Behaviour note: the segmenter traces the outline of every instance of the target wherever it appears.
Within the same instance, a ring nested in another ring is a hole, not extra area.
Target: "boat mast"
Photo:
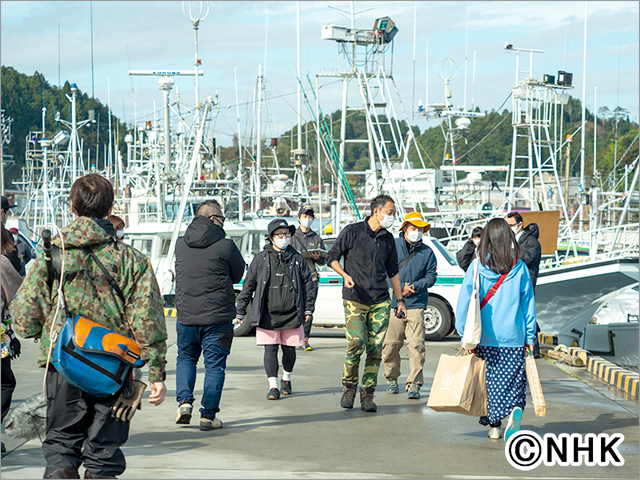
[[[244,205],[243,178],[243,149],[240,131],[240,118],[238,94],[237,77],[237,69],[234,64],[234,73],[236,96],[237,131],[238,148],[239,162],[237,174],[238,188],[238,195],[239,221],[243,221]]]
[[[586,72],[587,50],[587,3],[585,0],[584,9],[584,41],[583,64],[582,105],[581,139],[581,149],[580,172],[580,185],[579,189],[580,193],[585,191],[584,179],[585,159],[586,127]],[[579,232],[582,233],[584,229],[583,211],[581,212],[579,218]],[[584,206],[581,201],[580,208],[584,210]]]

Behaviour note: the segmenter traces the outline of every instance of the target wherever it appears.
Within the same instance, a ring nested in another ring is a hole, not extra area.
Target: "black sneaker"
[[[268,393],[267,395],[267,399],[270,400],[276,400],[280,398],[280,390],[279,390],[276,388],[271,388]]]
[[[281,386],[280,391],[282,395],[290,395],[292,394],[292,390],[291,381],[289,381],[281,380]]]
[[[356,387],[351,388],[343,385],[343,394],[341,398],[340,404],[342,408],[351,409],[353,408],[354,402],[356,395]]]

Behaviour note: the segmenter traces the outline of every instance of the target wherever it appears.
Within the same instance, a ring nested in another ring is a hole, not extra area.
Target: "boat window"
[[[151,256],[152,251],[152,247],[153,239],[132,239],[131,245],[142,253],[147,256]]]
[[[431,240],[433,244],[444,257],[448,262],[449,264],[454,266],[458,265],[456,260],[452,255],[437,239],[433,238],[431,238]]]
[[[171,241],[171,238],[164,238],[162,239],[160,256],[167,256],[168,254]]]
[[[157,205],[154,203],[144,204],[146,203],[140,203],[139,206],[140,222],[148,222],[157,221],[158,212]]]

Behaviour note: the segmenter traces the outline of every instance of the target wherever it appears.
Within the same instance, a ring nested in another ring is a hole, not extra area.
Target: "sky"
[[[437,121],[412,116],[419,100],[426,101],[428,84],[429,103],[444,101],[444,85],[435,68],[439,60],[448,57],[456,63],[457,75],[450,83],[453,105],[464,105],[465,55],[467,60],[466,107],[477,106],[483,111],[498,110],[509,96],[515,80],[516,54],[502,48],[507,41],[517,48],[545,50],[534,55],[533,76],[537,78],[563,70],[574,74],[572,96],[582,99],[585,16],[585,2],[577,1],[447,1],[372,1],[354,3],[357,29],[372,29],[375,19],[389,15],[399,29],[393,44],[393,62],[388,52],[384,64],[392,74],[410,122],[423,130],[437,125]],[[107,103],[110,98],[113,113],[126,122],[153,120],[154,110],[162,122],[162,96],[155,77],[130,77],[129,69],[193,70],[195,52],[193,23],[183,15],[183,2],[121,1],[69,2],[1,1],[1,62],[31,76],[37,70],[53,85],[75,82],[80,90]],[[208,2],[209,14],[199,23],[198,48],[204,74],[199,81],[200,100],[217,95],[219,106],[214,123],[219,146],[229,146],[238,128],[237,104],[242,136],[246,136],[253,118],[253,99],[259,65],[266,69],[265,82],[269,103],[263,105],[263,137],[279,136],[297,123],[296,82],[296,1],[237,1],[233,2]],[[586,2],[587,35],[586,106],[591,110],[605,106],[612,110],[618,105],[628,110],[632,121],[639,119],[639,2],[635,1]],[[333,7],[350,11],[350,2],[300,1],[301,34],[301,70],[305,87],[320,73],[340,71],[342,64],[337,42],[321,39],[321,26],[329,24],[348,26],[351,21]],[[335,78],[322,77],[320,81],[320,106],[325,115],[341,108],[342,88]],[[174,77],[174,86],[170,96],[174,101],[179,90],[181,102],[194,105],[194,77]],[[349,89],[348,106],[360,106],[360,95],[353,81]],[[207,2],[184,2],[196,14],[202,4],[206,12]],[[521,69],[528,69],[528,54],[522,53]],[[312,118],[303,102],[302,122]],[[93,28],[93,86],[92,82],[91,35]],[[474,50],[476,55],[474,86],[472,81]],[[415,23],[415,80],[414,71],[414,19]],[[429,77],[426,82],[427,44]],[[501,107],[511,109],[511,99]]]

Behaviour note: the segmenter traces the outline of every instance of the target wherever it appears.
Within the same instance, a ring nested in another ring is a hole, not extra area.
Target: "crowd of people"
[[[369,217],[343,228],[328,253],[321,238],[310,228],[316,214],[311,206],[303,204],[298,213],[299,229],[278,218],[269,223],[265,247],[247,266],[235,243],[225,236],[223,208],[213,199],[201,203],[184,235],[177,240],[175,253],[177,328],[176,399],[176,424],[189,424],[194,413],[196,369],[200,356],[204,358],[205,374],[199,417],[201,431],[222,428],[219,412],[227,361],[232,347],[234,323],[250,322],[256,329],[256,345],[264,347],[264,368],[268,383],[267,400],[294,393],[291,379],[296,361],[296,348],[312,352],[309,339],[319,284],[317,265],[328,265],[343,278],[342,294],[347,342],[342,378],[341,408],[352,409],[359,389],[361,410],[377,412],[374,396],[382,361],[388,394],[399,394],[400,351],[406,341],[409,352],[409,373],[404,384],[408,399],[420,399],[425,359],[424,316],[430,289],[437,281],[437,262],[433,251],[422,239],[431,227],[418,211],[406,215],[396,238],[391,231],[397,211],[393,198],[381,195],[371,200]],[[46,255],[37,255],[23,280],[24,270],[16,243],[3,224],[11,204],[2,196],[2,307],[3,329],[2,379],[2,419],[8,410],[16,380],[11,372],[10,334],[4,335],[12,326],[21,337],[40,339],[39,366],[46,367],[47,421],[43,452],[47,463],[43,478],[79,478],[79,466],[85,465],[85,478],[114,478],[124,472],[126,465],[121,448],[128,439],[129,422],[141,398],[133,402],[126,388],[102,398],[88,393],[54,368],[51,355],[64,316],[78,314],[138,344],[141,358],[149,368],[150,404],[161,405],[166,395],[167,333],[159,287],[148,258],[123,241],[125,223],[113,213],[114,191],[108,179],[91,173],[75,181],[70,192],[70,208],[77,218],[54,237],[53,248],[63,253],[60,276]],[[462,335],[475,271],[479,271],[481,299],[501,278],[501,284],[482,313],[482,339],[474,353],[487,361],[487,414],[479,423],[490,427],[489,438],[501,438],[501,421],[508,417],[504,438],[518,430],[525,403],[525,356],[537,340],[534,290],[540,256],[537,225],[523,226],[522,217],[514,211],[505,218],[494,218],[482,229],[476,229],[457,258],[466,272],[456,311],[456,330]],[[113,406],[125,401],[134,411],[127,419],[112,416]],[[236,300],[233,286],[244,277],[242,289]],[[280,350],[283,374],[278,383]],[[359,366],[365,353],[364,369]]]

